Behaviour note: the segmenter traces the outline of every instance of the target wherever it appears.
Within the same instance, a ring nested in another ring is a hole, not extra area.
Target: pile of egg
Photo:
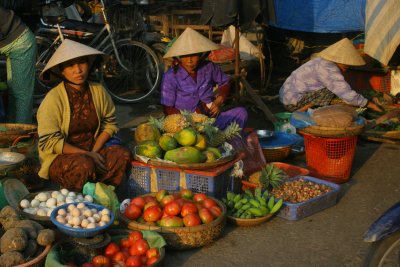
[[[34,215],[41,216],[46,216],[50,217],[51,212],[57,207],[62,205],[66,203],[83,202],[93,202],[93,197],[89,195],[82,196],[83,194],[70,191],[66,189],[61,189],[60,191],[46,192],[40,192],[30,201],[26,199],[22,199],[20,202],[20,206],[24,212]]]
[[[108,224],[111,220],[110,211],[106,208],[99,211],[94,208],[90,208],[85,205],[85,203],[80,203],[76,204],[69,204],[66,209],[60,208],[57,210],[56,221],[66,226],[76,228],[90,229],[104,226]]]

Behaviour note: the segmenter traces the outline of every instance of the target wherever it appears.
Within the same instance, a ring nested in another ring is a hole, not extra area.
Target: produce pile
[[[263,190],[269,190],[273,188],[278,187],[287,177],[283,170],[273,164],[267,164],[262,170],[255,172],[249,176],[248,181],[251,183],[255,184],[255,185]]]
[[[162,159],[174,162],[180,164],[186,164],[212,162],[217,160],[222,157],[220,146],[234,137],[240,137],[240,133],[241,129],[237,123],[230,124],[223,132],[213,125],[215,119],[197,113],[183,112],[180,114],[174,114],[158,119],[150,117],[148,122],[140,124],[135,131],[135,140],[137,144],[135,148],[135,154],[153,159]]]
[[[251,219],[265,216],[269,214],[274,214],[282,207],[283,201],[282,199],[276,200],[274,196],[269,197],[267,189],[263,194],[260,188],[256,188],[254,194],[250,190],[245,190],[244,194],[236,194],[231,192],[227,192],[226,198],[221,199],[225,205],[226,204],[228,209],[227,214],[234,217],[244,219]]]
[[[210,223],[222,214],[222,209],[215,200],[202,193],[194,193],[188,189],[182,189],[181,191],[171,194],[167,190],[163,189],[158,191],[155,196],[140,196],[132,199],[124,212],[125,217],[131,220],[136,220],[137,222],[154,226],[171,227],[187,227]]]
[[[1,254],[0,259],[0,266],[5,267],[9,267],[23,264],[26,262],[31,260],[36,257],[42,252],[44,247],[53,243],[55,239],[55,234],[53,230],[43,228],[43,226],[32,220],[21,220],[16,210],[10,206],[5,206],[0,213],[0,222],[2,226],[0,245],[0,250]]]
[[[271,193],[274,197],[282,199],[286,202],[295,203],[300,203],[312,199],[329,192],[332,191],[332,188],[326,185],[320,184],[315,183],[311,181],[308,181],[302,178],[291,181],[285,181],[282,185],[278,187],[273,189]]]
[[[387,120],[380,124],[378,124],[374,127],[372,129],[376,131],[385,131],[383,132],[390,131],[400,131],[400,118],[392,118],[388,120]]]

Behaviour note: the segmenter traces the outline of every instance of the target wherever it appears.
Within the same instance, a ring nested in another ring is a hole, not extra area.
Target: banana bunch
[[[249,219],[266,216],[267,214],[271,214],[275,213],[282,207],[283,203],[283,199],[277,199],[273,196],[268,196],[268,191],[264,191],[262,194],[261,188],[256,188],[254,194],[249,190],[245,190],[243,194],[237,194],[228,191],[226,198],[222,198],[223,203],[227,206],[228,215],[238,218],[245,219]]]

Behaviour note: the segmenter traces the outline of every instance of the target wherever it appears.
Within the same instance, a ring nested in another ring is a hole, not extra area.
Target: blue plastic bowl
[[[108,228],[113,222],[115,217],[113,212],[110,209],[110,222],[107,224],[101,227],[91,228],[92,229],[75,228],[69,227],[62,224],[57,221],[56,218],[58,214],[58,210],[63,209],[67,209],[70,204],[78,205],[81,202],[76,202],[74,203],[70,203],[64,204],[55,208],[52,212],[50,216],[51,222],[62,232],[70,236],[77,237],[91,237],[96,235],[102,232]],[[105,207],[100,205],[88,202],[84,202],[86,206],[87,207],[91,209],[94,208],[98,210],[99,211],[103,210]]]

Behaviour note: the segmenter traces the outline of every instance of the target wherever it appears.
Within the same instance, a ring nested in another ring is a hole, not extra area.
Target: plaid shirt
[[[280,90],[279,95],[280,101],[285,105],[296,105],[307,92],[311,92],[326,88],[350,105],[359,106],[365,106],[368,100],[361,95],[352,90],[349,84],[345,80],[339,68],[335,63],[319,58],[315,58],[304,64],[294,71],[292,73],[286,80]]]

